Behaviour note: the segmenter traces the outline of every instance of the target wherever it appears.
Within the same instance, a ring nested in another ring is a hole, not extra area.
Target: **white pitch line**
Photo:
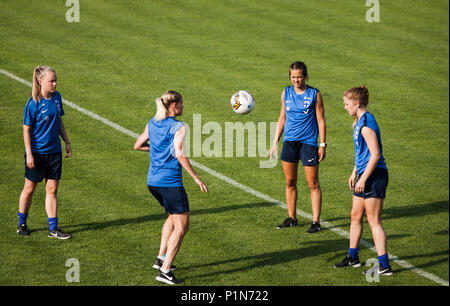
[[[269,196],[253,189],[234,180],[191,159],[190,160],[192,165],[217,178],[246,192],[266,201],[277,205],[283,208],[287,209],[287,204],[272,198]],[[67,100],[63,99],[63,103],[72,108],[119,131],[134,138],[138,138],[139,134],[133,132],[107,119],[79,106],[76,104]],[[449,282],[431,273],[429,273],[403,260],[392,254],[388,254],[390,260],[402,267],[443,286],[449,286]],[[343,237],[349,239],[349,232],[338,228],[329,222],[320,220],[323,227],[329,229]],[[0,73],[25,85],[31,87],[31,83],[7,71],[0,69]],[[360,244],[376,253],[375,246],[361,238]],[[309,220],[313,218],[311,215],[297,208],[297,214]]]

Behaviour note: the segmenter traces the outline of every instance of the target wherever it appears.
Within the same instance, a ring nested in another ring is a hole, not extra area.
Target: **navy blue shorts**
[[[386,194],[386,190],[388,185],[388,170],[384,168],[376,168],[371,175],[367,180],[364,189],[363,193],[356,193],[353,190],[353,194],[358,197],[367,198],[380,198],[384,199]],[[356,183],[360,178],[359,174]]]
[[[25,162],[25,178],[31,181],[36,182],[42,182],[43,178],[54,180],[60,180],[62,171],[62,152],[48,154],[32,153],[34,160],[34,168],[32,169],[28,168],[26,161],[26,153],[24,154]]]
[[[162,187],[148,186],[150,193],[157,199],[161,206],[165,208],[166,213],[171,214],[179,214],[189,212],[189,204],[187,196],[184,187]]]
[[[298,163],[301,159],[303,166],[313,166],[319,164],[318,147],[302,143],[298,141],[283,141],[283,147],[281,152],[280,159],[287,162]]]

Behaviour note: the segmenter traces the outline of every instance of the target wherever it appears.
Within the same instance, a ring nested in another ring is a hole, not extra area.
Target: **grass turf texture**
[[[185,102],[185,112],[180,119],[192,126],[193,114],[202,114],[202,122],[268,122],[278,120],[280,92],[288,84],[288,65],[295,60],[303,60],[308,66],[310,77],[309,84],[320,89],[324,98],[327,126],[327,157],[320,169],[323,203],[322,219],[348,232],[351,195],[346,183],[353,166],[352,120],[343,109],[342,94],[349,87],[365,84],[370,90],[369,110],[374,113],[380,126],[390,179],[383,217],[388,239],[388,251],[422,269],[448,281],[448,234],[449,164],[448,1],[399,1],[381,2],[380,23],[366,23],[364,1],[264,1],[156,1],[140,2],[110,1],[80,2],[80,23],[66,23],[64,2],[44,1],[0,2],[0,67],[31,82],[33,66],[50,65],[58,72],[58,89],[63,97],[139,134],[155,110],[154,99],[169,88],[181,91]],[[152,265],[159,248],[160,231],[165,215],[145,187],[149,156],[131,149],[135,140],[66,106],[64,120],[72,145],[74,156],[64,161],[59,194],[60,226],[75,237],[69,241],[47,239],[47,222],[44,206],[44,186],[40,184],[34,196],[28,224],[33,234],[26,238],[16,235],[18,200],[23,184],[22,114],[30,89],[0,74],[0,170],[0,259],[0,285],[66,285],[66,259],[77,258],[80,263],[80,285],[158,285]],[[190,228],[175,263],[180,269],[174,274],[188,285],[434,285],[437,284],[393,263],[394,276],[382,278],[380,283],[368,283],[359,269],[336,270],[331,267],[345,256],[348,240],[327,229],[316,235],[305,234],[310,220],[300,219],[300,227],[283,230],[274,229],[287,215],[286,210],[241,191],[199,170],[211,193],[203,194],[185,172],[184,179],[192,211]],[[284,202],[284,178],[280,163],[273,169],[259,169],[259,158],[192,158],[221,173]],[[229,108],[229,97],[238,89],[249,89],[256,98],[256,109],[248,116],[237,116]],[[309,194],[300,168],[298,207],[311,214]],[[363,247],[359,256],[364,261],[377,255]],[[366,221],[363,239],[372,242],[370,230]]]

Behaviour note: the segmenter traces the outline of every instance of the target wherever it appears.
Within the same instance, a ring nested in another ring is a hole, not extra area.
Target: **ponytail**
[[[38,66],[34,68],[33,76],[32,89],[31,96],[38,104],[42,98],[41,91],[41,87],[39,83],[39,79],[40,81],[45,75],[48,71],[52,71],[52,72],[56,73],[51,67],[45,66]]]
[[[166,107],[162,98],[160,97],[159,96],[156,100],[157,111],[154,117],[155,121],[161,121],[165,119],[168,115],[168,111]]]
[[[156,102],[157,109],[156,113],[154,117],[155,121],[161,121],[167,118],[169,114],[168,107],[169,109],[170,104],[176,102],[174,103],[181,101],[182,97],[178,92],[174,91],[167,91],[167,92],[162,95],[162,96],[157,98],[155,102]]]

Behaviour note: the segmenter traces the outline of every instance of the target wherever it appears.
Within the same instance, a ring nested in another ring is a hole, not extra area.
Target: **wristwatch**
[[[327,147],[327,143],[320,143],[320,145],[318,146],[326,148]]]

